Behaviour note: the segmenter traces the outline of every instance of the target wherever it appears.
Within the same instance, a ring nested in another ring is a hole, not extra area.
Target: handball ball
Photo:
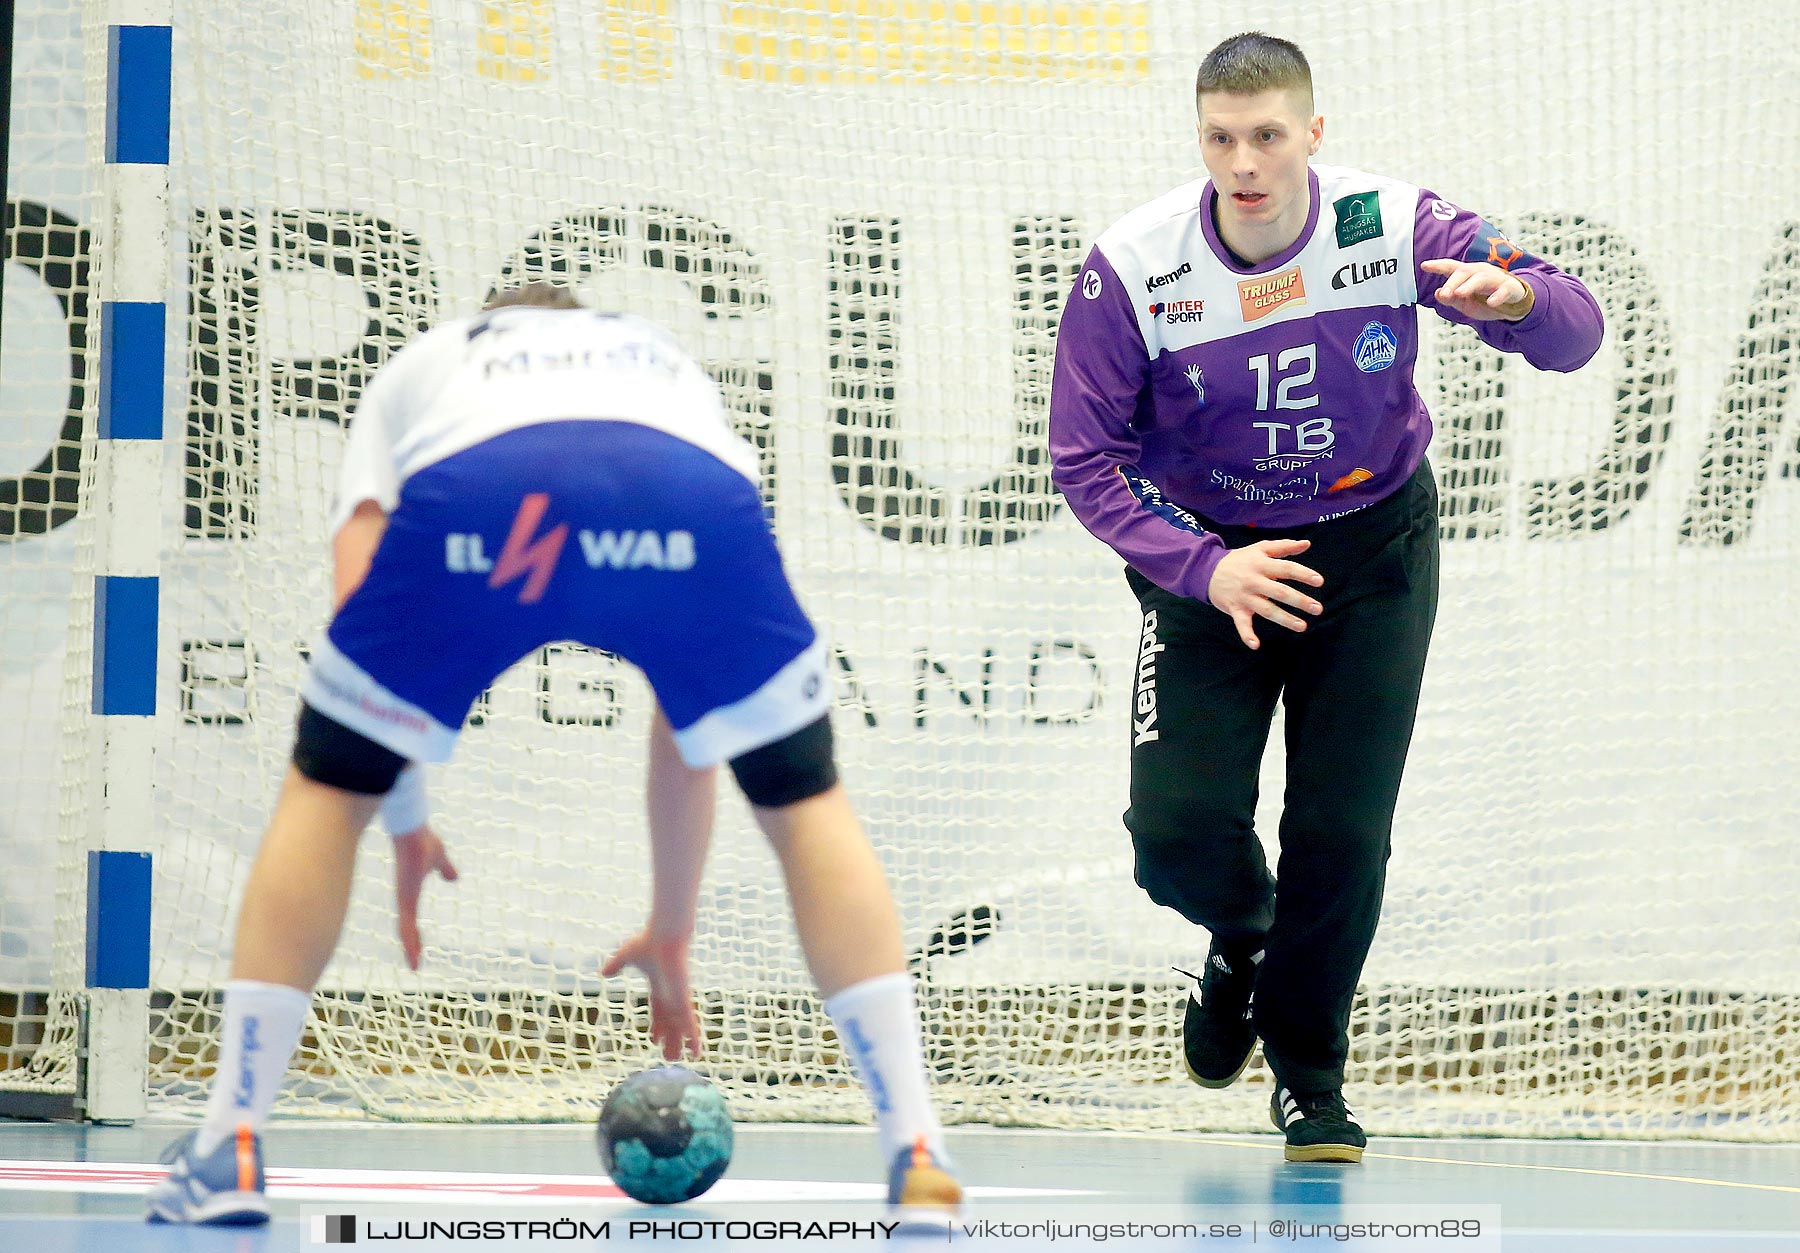
[[[702,1195],[727,1171],[733,1147],[733,1130],[726,1104],[717,1090],[704,1078],[686,1068],[664,1066],[633,1074],[617,1084],[605,1101],[597,1121],[601,1163],[619,1188],[633,1199],[648,1204],[678,1204]]]

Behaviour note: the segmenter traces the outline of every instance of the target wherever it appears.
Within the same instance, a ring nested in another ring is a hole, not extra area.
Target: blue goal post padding
[[[155,714],[156,656],[159,609],[159,579],[154,576],[125,576],[103,575],[95,577],[95,616],[92,709],[96,714],[147,716]]]
[[[108,30],[108,87],[105,144],[105,158],[109,163],[165,165],[169,162],[170,138],[172,45],[171,28],[166,25],[113,25]]]
[[[105,440],[155,440],[163,437],[165,307],[162,303],[107,301],[102,304],[101,369],[98,438]]]
[[[149,972],[152,859],[148,853],[118,851],[90,851],[88,855],[86,955],[86,986],[90,988],[147,989]]]

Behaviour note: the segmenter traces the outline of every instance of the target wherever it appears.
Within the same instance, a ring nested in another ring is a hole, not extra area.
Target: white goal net
[[[1262,1127],[1267,1087],[1203,1095],[1179,1073],[1180,966],[1200,960],[1206,937],[1140,894],[1122,821],[1137,613],[1115,556],[1084,533],[1049,487],[1044,425],[1058,310],[1089,244],[1117,215],[1198,172],[1191,79],[1206,49],[1247,24],[1295,39],[1312,57],[1329,161],[1413,180],[1484,213],[1591,285],[1609,320],[1602,353],[1576,376],[1541,376],[1429,316],[1418,384],[1433,408],[1445,530],[1442,608],[1396,831],[1384,917],[1352,1022],[1351,1099],[1372,1131],[1792,1138],[1800,1131],[1800,632],[1800,419],[1793,414],[1800,338],[1800,65],[1766,10],[1731,3],[1574,6],[1555,0],[1330,5],[1280,0],[1249,10],[1165,0],[278,0],[238,6],[180,1],[175,8],[168,402],[154,792],[140,847],[156,857],[149,1063],[153,1106],[193,1108],[206,1088],[235,905],[289,749],[301,654],[328,612],[326,509],[347,425],[368,374],[411,336],[506,280],[551,276],[664,323],[709,367],[762,456],[766,491],[801,597],[835,644],[843,773],[891,874],[916,959],[929,1063],[951,1120],[1137,1129]],[[596,973],[649,900],[640,766],[650,698],[638,675],[573,646],[524,659],[481,701],[452,766],[433,773],[434,811],[465,877],[427,893],[425,968],[408,973],[393,935],[386,840],[368,840],[342,948],[325,976],[285,1111],[438,1120],[590,1117],[614,1078],[651,1062],[641,984]],[[0,509],[0,1089],[72,1083],[84,919],[75,877],[89,840],[86,515],[28,520],[16,493]],[[22,257],[47,208],[93,232],[104,40],[66,0],[22,0],[13,146],[0,490],[46,455],[73,484],[94,438],[91,393],[65,425],[69,307]],[[728,799],[703,895],[693,968],[713,1075],[741,1118],[851,1119],[867,1111],[799,960],[774,859]],[[1273,833],[1283,764],[1272,746],[1260,826]]]

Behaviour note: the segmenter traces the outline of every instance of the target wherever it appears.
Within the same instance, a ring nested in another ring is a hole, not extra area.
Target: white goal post
[[[1295,39],[1312,57],[1329,161],[1409,179],[1480,211],[1593,287],[1609,322],[1601,355],[1576,376],[1542,376],[1428,316],[1417,381],[1433,410],[1445,532],[1442,607],[1393,844],[1386,908],[1352,1020],[1351,1100],[1374,1133],[1800,1137],[1800,574],[1800,185],[1792,61],[1763,12],[1733,3],[1572,6],[1558,0],[1226,7],[1154,0],[278,0],[252,5],[20,0],[11,141],[0,518],[0,1105],[91,1102],[96,1072],[162,1111],[197,1109],[210,1074],[234,908],[287,755],[303,651],[328,612],[326,510],[347,423],[369,374],[411,336],[505,281],[550,276],[665,323],[712,371],[762,458],[765,493],[803,600],[833,641],[844,776],[892,875],[918,970],[929,1063],[951,1120],[1141,1130],[1264,1127],[1267,1071],[1223,1096],[1192,1089],[1176,1060],[1181,978],[1205,939],[1136,889],[1122,821],[1137,613],[1115,557],[1075,523],[1050,486],[1044,429],[1058,312],[1094,235],[1124,211],[1198,172],[1191,79],[1204,51],[1247,23]],[[408,973],[393,935],[386,841],[370,837],[340,953],[326,972],[284,1111],[424,1120],[589,1118],[613,1079],[651,1061],[641,986],[596,971],[648,903],[640,772],[649,693],[614,659],[568,646],[525,658],[484,697],[433,802],[464,879],[427,892],[424,970]],[[703,897],[693,966],[713,1075],[741,1118],[851,1120],[867,1112],[798,958],[775,865],[738,801],[727,800]],[[173,29],[167,198],[108,170],[108,54],[122,25]],[[88,985],[87,854],[104,848],[154,859],[148,987],[127,1011]],[[102,301],[163,304],[161,439],[116,453],[101,430]],[[154,574],[153,706],[122,731],[94,697],[96,586]],[[94,1040],[121,1012],[148,1018],[139,1048]],[[1272,747],[1260,825],[1273,833],[1283,763]]]

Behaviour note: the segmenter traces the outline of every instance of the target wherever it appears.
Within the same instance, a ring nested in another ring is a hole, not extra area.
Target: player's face
[[[1282,245],[1296,239],[1310,209],[1307,164],[1322,142],[1323,118],[1307,114],[1308,101],[1300,93],[1277,89],[1250,95],[1212,91],[1199,96],[1199,133],[1203,160],[1218,193],[1221,224],[1230,235],[1259,238],[1292,231]]]

